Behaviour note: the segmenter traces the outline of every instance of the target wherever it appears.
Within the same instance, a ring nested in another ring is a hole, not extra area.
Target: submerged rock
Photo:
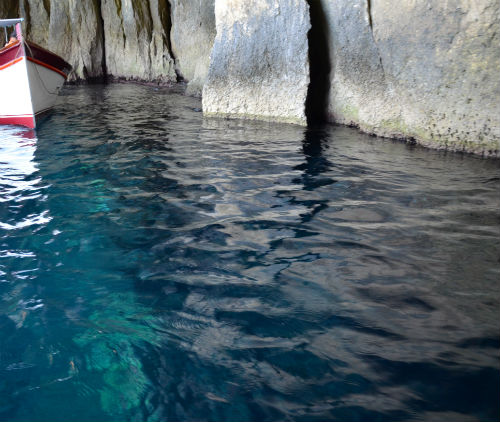
[[[216,33],[215,26],[214,0],[171,0],[172,10],[172,24],[171,35],[172,52],[176,59],[177,70],[182,78],[188,81],[187,92],[189,94],[200,96],[208,73],[210,57],[210,53]]]
[[[217,33],[211,54],[208,78],[203,90],[203,110],[206,115],[214,115],[272,120],[306,124],[305,103],[309,81],[308,47],[307,34],[310,28],[309,9],[305,0],[257,0],[250,2],[235,0],[216,0],[215,9]]]

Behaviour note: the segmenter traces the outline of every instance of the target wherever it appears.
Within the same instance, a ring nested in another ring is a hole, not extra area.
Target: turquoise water
[[[353,129],[330,126],[307,129],[291,125],[203,119],[199,100],[180,95],[177,91],[130,85],[67,87],[54,111],[35,133],[12,127],[0,127],[0,421],[171,421],[478,420],[497,420],[500,415],[500,287],[500,162],[428,150],[363,135]]]

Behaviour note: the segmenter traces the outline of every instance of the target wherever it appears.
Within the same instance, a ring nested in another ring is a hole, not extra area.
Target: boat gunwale
[[[5,46],[1,48],[0,49],[0,55],[5,53],[11,49],[15,47],[19,46],[20,42],[19,40],[11,44]]]
[[[39,65],[44,67],[59,74],[60,75],[66,80],[67,80],[68,76],[67,74],[53,66],[50,65],[40,60],[36,59],[32,57],[27,56],[27,60],[37,65]]]

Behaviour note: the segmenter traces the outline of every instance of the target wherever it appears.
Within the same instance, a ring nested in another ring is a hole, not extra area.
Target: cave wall
[[[132,80],[160,83],[177,82],[177,76],[170,48],[170,32],[171,26],[170,3],[166,0],[81,0],[77,2],[68,0],[2,0],[0,15],[6,17],[23,16],[25,20],[24,28],[27,38],[57,53],[67,60],[74,68],[69,78],[70,81],[81,81],[109,79]]]
[[[500,30],[500,2],[496,0],[457,0],[453,2],[430,0],[424,2],[385,0],[308,0],[313,27],[309,35],[309,58],[311,81],[305,103],[307,117],[356,126],[368,133],[414,141],[431,147],[496,156],[500,154]],[[303,85],[289,76],[300,72],[297,67],[289,72],[280,67],[280,59],[284,58],[293,65],[296,61],[298,38],[306,39],[301,26],[294,24],[294,31],[290,34],[277,16],[266,22],[262,19],[258,0],[249,5],[242,1],[216,0],[217,36],[212,51],[208,78],[203,94],[204,113],[234,117],[273,117],[284,121],[284,115],[294,118],[299,104],[304,102]],[[275,7],[293,4],[293,0],[273,0],[267,6],[267,14]],[[279,31],[285,42],[268,43],[274,30]],[[275,99],[282,105],[280,112],[270,112],[269,104]],[[298,20],[302,15],[302,9],[293,6],[290,11]],[[274,47],[281,51],[269,61],[268,56]],[[288,88],[290,82],[298,88],[298,95]],[[255,31],[257,21],[262,25]]]
[[[0,3],[0,19],[3,19],[14,18],[18,17],[19,1],[17,0],[1,0]],[[4,35],[0,33],[1,37],[0,40],[3,40]]]
[[[305,103],[309,79],[308,46],[307,35],[310,28],[309,9],[306,0],[256,0],[249,2],[238,0],[216,0],[215,5],[216,25],[217,33],[211,54],[209,72],[202,96],[203,110],[206,115],[271,120],[306,124]]]
[[[101,0],[101,10],[104,33],[105,61],[107,76],[117,79],[149,81],[161,83],[176,82],[176,76],[174,62],[170,50],[169,32],[170,26],[170,8],[167,0]]]
[[[414,140],[423,145],[500,156],[500,3],[496,0],[416,1],[371,0],[194,0],[0,0],[0,18],[25,16],[25,32],[30,39],[60,54],[74,66],[70,81],[99,80],[109,78],[165,83],[186,80],[189,94],[200,95],[204,87],[203,109],[206,114],[287,121],[304,124],[306,116],[356,126],[366,132],[384,136]]]
[[[386,136],[413,139],[422,144],[434,147],[468,151],[488,155],[498,155],[500,147],[500,30],[500,3],[495,0],[458,0],[451,2],[434,1],[418,2],[396,2],[392,0],[355,0],[345,1],[323,0],[321,4],[324,14],[332,69],[330,73],[330,90],[327,114],[330,121],[358,126],[365,132]]]
[[[104,65],[103,48],[104,34],[101,22],[100,0],[81,0],[77,2],[70,1],[28,0],[20,0],[18,4],[19,16],[25,17],[24,29],[25,37],[52,51],[61,56],[73,66],[73,70],[69,77],[69,81],[88,80],[100,80],[104,75]]]
[[[193,95],[200,96],[208,73],[210,53],[216,34],[214,0],[171,0],[171,7],[172,25],[170,36],[173,56],[175,57],[177,70],[180,77],[188,82],[187,89],[187,93]]]

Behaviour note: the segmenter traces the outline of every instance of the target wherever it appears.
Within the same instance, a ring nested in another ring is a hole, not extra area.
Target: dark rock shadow
[[[328,99],[330,88],[330,74],[332,69],[329,48],[327,31],[328,27],[326,17],[322,3],[318,0],[308,0],[310,11],[311,28],[308,34],[310,77],[310,82],[306,99],[306,114],[308,125],[327,122]]]

